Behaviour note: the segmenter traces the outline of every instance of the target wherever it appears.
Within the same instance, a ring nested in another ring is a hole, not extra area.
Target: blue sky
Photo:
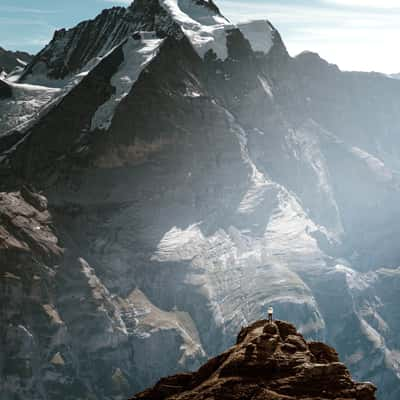
[[[252,0],[248,1],[238,0],[217,0],[217,4],[225,15],[234,21],[267,18],[279,29],[291,54],[294,55],[304,50],[317,51],[321,56],[347,70],[372,70],[384,72],[400,72],[400,53],[398,49],[400,34],[400,0]],[[50,40],[55,29],[73,26],[82,20],[95,17],[101,9],[112,6],[128,4],[129,0],[10,0],[0,0],[0,46],[10,49],[18,49],[37,52]]]

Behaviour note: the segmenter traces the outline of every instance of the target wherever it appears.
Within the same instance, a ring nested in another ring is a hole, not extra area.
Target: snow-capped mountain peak
[[[53,104],[52,97],[61,97],[67,93],[117,49],[121,47],[124,57],[121,65],[122,71],[117,68],[110,84],[117,92],[101,107],[93,118],[91,129],[108,129],[113,118],[113,110],[129,92],[147,64],[157,55],[158,51],[151,51],[149,58],[146,49],[152,49],[153,43],[148,48],[146,40],[151,39],[160,47],[166,37],[178,40],[186,38],[198,55],[203,58],[209,53],[221,61],[227,60],[229,52],[228,48],[234,40],[227,41],[229,36],[240,31],[249,42],[253,51],[268,53],[274,42],[275,30],[267,20],[257,21],[236,25],[225,18],[212,0],[135,0],[128,8],[116,7],[102,11],[94,20],[84,21],[73,28],[56,30],[53,38],[25,69],[12,79],[15,84],[39,86],[49,89],[43,101],[29,102],[29,118],[21,118],[18,111],[15,118],[0,122],[0,130],[7,131],[29,121],[46,104]],[[134,44],[127,59],[125,50],[127,41]],[[12,106],[17,100],[12,98],[9,101]],[[137,48],[137,52],[133,55],[133,48]]]
[[[63,86],[75,75],[84,71],[89,71],[105,56],[136,32],[156,32],[157,38],[163,38],[167,36],[181,37],[186,36],[198,54],[202,58],[210,51],[214,52],[218,59],[225,60],[228,56],[227,36],[231,30],[240,29],[255,51],[268,53],[273,44],[274,28],[266,20],[235,25],[225,18],[212,0],[135,0],[128,8],[116,7],[104,11],[92,20],[82,22],[72,29],[62,29],[55,32],[53,39],[35,58],[31,64],[27,66],[20,80],[26,83],[41,84],[58,87]]]
[[[219,59],[225,59],[228,55],[226,40],[227,30],[235,27],[224,17],[220,13],[218,9],[212,2],[188,0],[160,0],[161,5],[181,28],[192,44],[202,58],[208,51],[213,50]]]
[[[271,24],[265,19],[259,20],[255,20],[235,25],[222,15],[219,10],[212,1],[178,0],[160,0],[160,4],[180,27],[200,56],[203,57],[207,52],[211,50],[216,54],[219,59],[223,60],[227,58],[228,54],[226,39],[227,33],[233,29],[239,29],[245,37],[250,43],[253,51],[261,52],[267,54],[270,50],[273,44],[275,30]]]
[[[311,53],[290,57],[278,32],[266,20],[234,25],[224,18],[211,0],[136,0],[129,8],[115,7],[71,29],[58,31],[49,45],[26,68],[22,81],[0,81],[0,188],[7,193],[0,194],[0,284],[5,287],[2,303],[7,312],[0,316],[0,334],[7,350],[0,355],[8,373],[2,375],[7,398],[30,398],[34,400],[68,397],[74,387],[74,397],[104,400],[128,395],[175,371],[195,368],[201,360],[228,348],[240,327],[263,316],[268,305],[274,305],[276,314],[297,324],[308,337],[325,338],[336,345],[356,376],[382,383],[382,399],[399,400],[400,374],[397,302],[400,283],[398,240],[400,221],[400,143],[399,136],[400,82],[381,75],[343,72]],[[96,366],[89,374],[84,373],[89,365]]]

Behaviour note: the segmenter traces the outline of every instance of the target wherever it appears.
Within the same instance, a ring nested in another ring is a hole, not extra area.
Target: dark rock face
[[[22,81],[32,73],[39,71],[55,79],[61,79],[70,73],[78,70],[97,55],[106,46],[105,51],[109,50],[114,46],[120,43],[126,36],[127,24],[124,17],[127,13],[126,9],[121,7],[115,7],[109,10],[104,10],[95,20],[83,22],[76,27],[68,31],[64,29],[55,32],[53,39],[41,52],[36,55],[32,63],[22,76]],[[66,52],[70,55],[65,60],[61,59]],[[105,45],[108,37],[111,37],[111,43]]]
[[[159,37],[181,33],[170,17],[163,9],[157,0],[145,1],[137,0],[129,8],[115,7],[103,11],[96,19],[82,22],[74,28],[67,30],[63,29],[56,32],[51,42],[37,55],[21,77],[21,81],[26,80],[32,74],[43,74],[53,79],[62,79],[73,73],[77,72],[96,58],[104,55],[116,46],[120,45],[122,41],[137,31],[155,31]]]
[[[6,50],[0,47],[0,73],[4,71],[5,73],[9,73],[13,71],[17,67],[24,68],[24,63],[28,64],[33,60],[33,56],[25,52],[16,51],[16,52]]]
[[[12,90],[10,86],[5,82],[2,80],[0,80],[0,99],[4,99],[9,98],[12,96]]]
[[[375,381],[384,400],[398,400],[398,286],[399,176],[398,140],[400,83],[377,74],[344,73],[309,52],[294,59],[289,56],[278,32],[265,22],[266,37],[272,43],[269,52],[254,51],[250,34],[232,26],[226,30],[227,59],[210,50],[202,58],[175,19],[156,1],[137,1],[127,9],[115,8],[69,31],[60,32],[25,73],[26,82],[35,74],[60,79],[83,69],[86,76],[68,89],[32,125],[0,138],[0,185],[16,217],[21,204],[30,204],[26,223],[35,227],[42,212],[52,215],[46,226],[64,254],[43,259],[43,238],[35,234],[24,251],[28,261],[15,261],[7,251],[2,266],[8,276],[20,276],[24,266],[36,261],[49,282],[37,301],[58,311],[62,335],[42,314],[43,307],[37,305],[40,324],[33,321],[30,307],[13,308],[14,295],[27,305],[38,273],[28,274],[22,290],[13,291],[15,281],[4,280],[8,295],[0,322],[3,342],[13,350],[0,355],[6,400],[24,393],[38,400],[53,396],[89,399],[92,392],[100,400],[127,396],[154,384],[161,376],[198,368],[201,363],[232,345],[239,328],[263,317],[267,304],[273,304],[279,316],[294,322],[306,337],[333,344],[357,379]],[[290,325],[280,325],[281,351],[291,356],[305,345]],[[312,342],[307,348],[314,356],[313,363],[337,364],[336,355],[321,344]],[[32,363],[39,368],[32,377],[20,368],[17,348],[32,349]],[[18,331],[20,325],[30,332],[15,342],[5,326]],[[11,228],[11,238],[28,244],[20,225]],[[106,127],[92,123],[98,115],[113,110]],[[25,184],[38,186],[48,198],[47,202]],[[199,1],[200,6],[219,16],[212,3]],[[117,45],[111,53],[97,59],[112,41]],[[190,374],[176,378],[182,387]],[[150,47],[147,63],[139,56]],[[47,372],[52,359],[58,371]],[[18,367],[10,372],[4,360]],[[229,377],[233,367],[223,370]]]
[[[55,162],[56,159],[76,150],[84,144],[85,135],[90,129],[91,117],[100,105],[113,93],[114,89],[110,84],[110,80],[123,60],[122,49],[120,45],[104,60],[95,67],[90,75],[84,78],[80,85],[72,89],[68,96],[61,101],[53,110],[36,124],[29,133],[33,132],[20,148],[15,163],[16,169],[27,177],[32,177],[33,170],[38,171]],[[59,134],[53,135],[56,130]],[[81,143],[77,139],[82,139]],[[48,143],[44,147],[43,143]]]
[[[355,383],[344,365],[340,363],[336,351],[323,343],[313,342],[307,343],[302,335],[298,333],[293,325],[280,321],[271,324],[265,321],[259,321],[241,331],[236,345],[221,355],[211,360],[193,374],[182,374],[162,379],[153,388],[136,395],[133,399],[153,400],[174,399],[207,399],[211,398],[226,399],[267,399],[271,400],[286,399],[341,399],[374,400],[376,388],[370,383]]]

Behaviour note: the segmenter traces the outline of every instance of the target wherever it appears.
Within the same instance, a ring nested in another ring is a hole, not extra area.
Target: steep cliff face
[[[12,95],[12,90],[10,86],[7,83],[0,79],[0,99],[10,98]]]
[[[397,170],[400,82],[380,75],[344,73],[310,52],[291,59],[278,32],[267,20],[235,26],[225,19],[212,2],[185,0],[136,1],[131,7],[107,10],[94,20],[58,34],[26,70],[21,83],[11,83],[13,98],[0,101],[0,110],[7,110],[0,142],[0,184],[9,212],[16,212],[25,201],[18,194],[23,183],[34,183],[48,199],[51,237],[64,249],[55,261],[40,261],[49,282],[37,302],[56,309],[64,332],[51,331],[42,345],[42,330],[52,329],[51,320],[35,324],[30,307],[13,308],[14,295],[28,304],[36,280],[28,276],[23,291],[11,292],[5,304],[19,316],[3,314],[1,327],[24,327],[31,339],[24,348],[34,348],[34,375],[25,376],[19,369],[11,373],[1,363],[8,399],[28,393],[34,399],[44,399],[53,392],[62,398],[86,398],[91,392],[100,399],[117,399],[148,387],[161,377],[183,369],[196,369],[203,360],[230,347],[239,328],[261,318],[268,304],[273,304],[279,316],[294,322],[305,336],[334,344],[357,378],[379,382],[383,400],[398,400],[398,328],[395,311],[399,254],[397,247],[399,186]],[[25,251],[36,260],[43,241],[34,229],[37,211],[31,210],[26,222],[36,234]],[[14,261],[6,251],[1,269],[18,277],[26,262]],[[12,349],[21,347],[3,328],[1,339]],[[46,368],[54,355],[57,365],[68,366],[47,374]],[[17,225],[10,234],[19,242],[23,236]],[[2,358],[14,358],[14,350]],[[7,288],[15,281],[4,281]]]
[[[36,82],[41,79],[48,80],[61,81],[83,70],[89,70],[96,62],[122,43],[127,38],[138,31],[154,32],[159,36],[182,34],[171,17],[157,0],[137,1],[127,8],[117,7],[105,10],[93,20],[85,21],[70,30],[63,29],[56,32],[51,42],[37,55],[21,77],[21,81]]]
[[[206,355],[199,344],[197,329],[190,316],[183,312],[166,312],[155,307],[140,290],[136,289],[124,297],[112,295],[96,274],[95,270],[80,256],[74,245],[68,242],[68,237],[62,243],[58,237],[63,232],[57,232],[53,215],[49,209],[46,198],[24,187],[20,192],[0,193],[0,280],[1,320],[0,335],[3,345],[0,354],[0,368],[1,372],[0,391],[2,398],[7,399],[30,397],[37,398],[61,397],[65,399],[90,398],[118,398],[122,394],[152,383],[162,373],[170,373],[172,365],[174,371],[196,367]],[[160,348],[166,353],[160,357]]]
[[[153,400],[174,399],[190,399],[194,400],[214,398],[223,399],[267,399],[271,400],[286,399],[341,399],[374,400],[376,387],[368,383],[355,383],[344,365],[340,362],[336,351],[323,343],[305,341],[302,335],[298,333],[293,325],[280,321],[273,323],[258,321],[240,332],[235,346],[224,353],[209,361],[196,372],[178,375],[162,379],[153,388],[136,395],[133,399]]]

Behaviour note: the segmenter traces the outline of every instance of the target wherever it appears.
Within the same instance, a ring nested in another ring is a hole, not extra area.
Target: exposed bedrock
[[[291,59],[277,31],[267,21],[235,27],[222,18],[213,3],[184,1],[178,3],[195,18],[189,22],[172,8],[175,3],[137,1],[130,9],[115,8],[69,31],[60,31],[26,70],[21,83],[12,83],[13,99],[0,101],[0,107],[9,117],[3,126],[18,127],[0,138],[0,202],[1,308],[0,333],[6,351],[0,351],[1,387],[5,400],[28,397],[40,400],[52,397],[112,399],[124,398],[155,383],[161,377],[184,370],[195,370],[207,359],[231,347],[240,328],[262,318],[269,304],[280,318],[292,321],[306,338],[325,341],[335,347],[356,378],[376,382],[382,400],[398,400],[399,349],[397,300],[399,255],[397,241],[399,221],[398,140],[400,82],[375,74],[346,73],[309,53]],[[204,49],[200,40],[213,32],[215,40]],[[59,89],[33,85],[44,77]],[[27,106],[30,112],[21,129],[20,114]]]
[[[162,379],[152,388],[136,395],[133,399],[155,400],[172,399],[207,399],[211,397],[221,399],[267,399],[271,400],[286,399],[351,399],[374,400],[376,387],[369,383],[357,383],[352,380],[346,367],[341,363],[335,350],[321,342],[306,342],[293,325],[280,321],[273,323],[259,321],[241,330],[236,344],[224,353],[209,361],[193,374],[181,374]]]

